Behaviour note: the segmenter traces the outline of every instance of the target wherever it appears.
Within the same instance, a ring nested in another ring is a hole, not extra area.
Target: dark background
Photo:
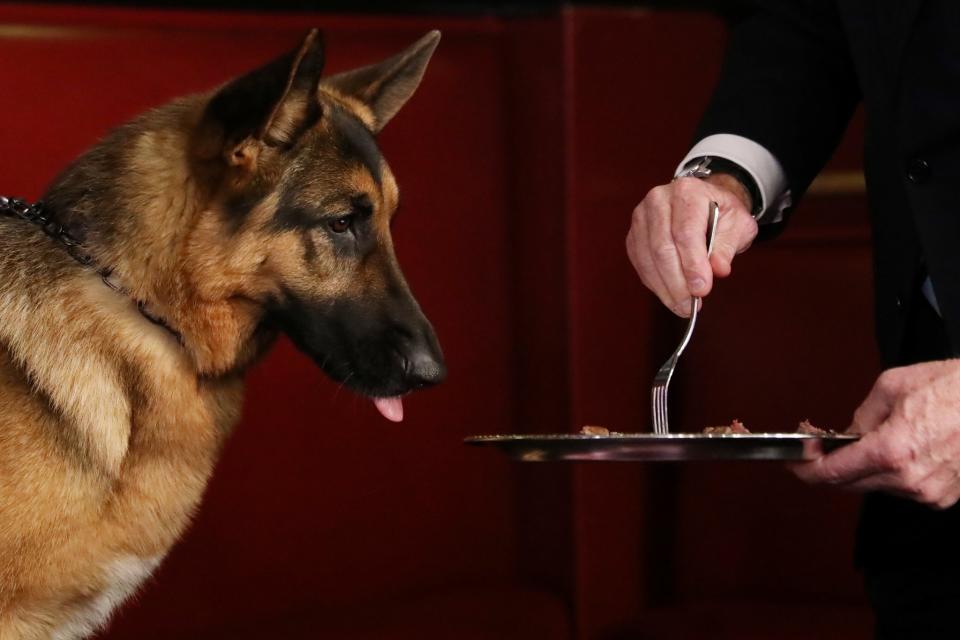
[[[366,402],[336,388],[285,341],[251,372],[244,419],[226,449],[194,526],[136,600],[126,606],[104,638],[292,638],[550,638],[843,638],[869,638],[870,621],[850,558],[857,497],[803,486],[777,464],[515,464],[461,442],[477,433],[566,432],[597,423],[619,431],[648,430],[650,376],[674,348],[682,326],[643,289],[626,259],[623,244],[631,210],[649,189],[668,178],[684,152],[720,65],[729,3],[580,4],[512,3],[508,8],[474,3],[188,3],[172,8],[0,3],[0,113],[4,126],[0,192],[36,198],[58,170],[117,123],[181,93],[208,89],[293,47],[308,26],[326,30],[330,72],[385,58],[435,27],[445,34],[419,92],[379,138],[403,191],[404,212],[394,231],[399,257],[415,293],[436,327],[451,367],[448,383],[409,399],[403,425],[386,424]],[[712,294],[671,390],[674,421],[687,431],[740,418],[756,431],[789,431],[801,418],[842,429],[878,371],[871,330],[868,232],[859,173],[860,126],[856,122],[832,165],[800,206],[786,234],[739,257],[732,276]]]
[[[413,0],[405,2],[394,0],[366,0],[362,2],[346,0],[329,0],[321,2],[306,0],[184,0],[124,1],[120,0],[113,2],[90,2],[84,4],[108,7],[208,9],[220,9],[234,11],[263,11],[276,12],[295,11],[357,13],[453,15],[523,15],[552,13],[566,7],[597,7],[653,8],[673,10],[704,10],[720,15],[733,17],[740,15],[754,3],[747,0],[664,0],[648,2],[632,2],[612,0],[603,2],[566,2],[559,0],[527,0],[507,2],[462,2]],[[43,2],[47,4],[63,4],[56,2]]]

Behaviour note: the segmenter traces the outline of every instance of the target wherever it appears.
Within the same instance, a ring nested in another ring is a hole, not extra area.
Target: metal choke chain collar
[[[84,252],[81,244],[46,209],[43,202],[39,201],[31,204],[21,199],[0,196],[0,216],[16,217],[36,225],[49,237],[63,245],[71,257],[84,266],[93,269],[101,278],[105,285],[111,289],[128,297],[135,303],[139,312],[150,322],[166,329],[182,344],[182,335],[171,327],[164,319],[148,311],[146,302],[136,298],[111,278],[112,269],[97,265],[91,255]]]

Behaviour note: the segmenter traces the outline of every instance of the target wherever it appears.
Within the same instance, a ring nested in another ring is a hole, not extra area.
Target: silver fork
[[[691,310],[688,323],[684,334],[678,347],[657,372],[651,389],[652,401],[653,430],[654,434],[663,435],[669,433],[668,420],[668,387],[679,357],[687,346],[691,338],[696,323],[700,298],[691,297]],[[708,258],[712,253],[719,214],[719,208],[716,202],[710,201],[709,206],[709,214],[707,232],[707,252]]]

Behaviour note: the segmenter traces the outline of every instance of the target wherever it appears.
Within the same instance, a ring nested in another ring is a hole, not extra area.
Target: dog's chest
[[[157,567],[161,559],[157,557],[144,559],[134,556],[127,556],[113,560],[105,567],[102,575],[105,585],[102,590],[79,607],[66,622],[55,630],[51,640],[74,640],[87,637],[105,625],[113,611],[125,600],[132,595]]]

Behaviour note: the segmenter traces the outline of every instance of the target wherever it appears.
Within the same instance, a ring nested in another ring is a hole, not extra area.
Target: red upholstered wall
[[[671,349],[679,327],[642,288],[624,256],[623,243],[630,211],[647,190],[667,177],[682,154],[717,71],[725,26],[706,13],[578,9],[529,18],[475,18],[233,14],[0,5],[0,192],[36,198],[55,172],[117,122],[182,93],[206,89],[293,46],[309,25],[326,30],[330,72],[386,57],[434,27],[444,30],[443,40],[418,94],[381,136],[381,145],[401,185],[404,205],[394,231],[401,264],[442,341],[451,371],[447,384],[408,399],[406,423],[388,425],[366,402],[330,383],[285,341],[251,372],[244,419],[227,447],[196,522],[140,596],[115,621],[106,638],[667,638],[867,637],[867,624],[848,552],[856,500],[803,487],[777,465],[516,465],[461,444],[462,437],[476,433],[569,431],[587,422],[624,430],[645,430],[649,377]],[[676,384],[677,420],[689,430],[737,416],[760,428],[780,429],[803,417],[842,427],[877,367],[870,339],[868,263],[863,206],[857,195],[811,196],[784,239],[745,254],[711,300]],[[849,355],[842,382],[825,389],[815,374],[820,363],[839,351]],[[856,170],[856,131],[834,167]],[[822,308],[842,309],[843,325],[820,322]]]

